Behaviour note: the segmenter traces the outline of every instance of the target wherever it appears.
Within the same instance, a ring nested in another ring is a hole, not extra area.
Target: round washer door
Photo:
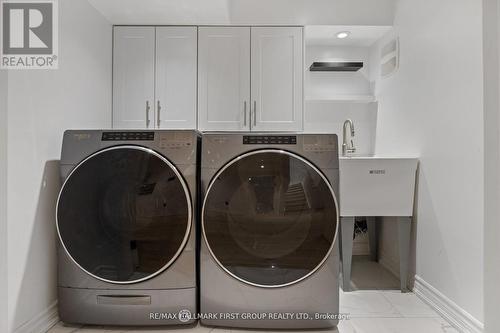
[[[176,260],[187,242],[191,226],[192,208],[191,199],[185,181],[174,165],[161,155],[152,150],[137,146],[118,146],[105,149],[90,156],[73,169],[62,187],[57,204],[57,228],[60,239],[64,248],[73,261],[83,270],[92,276],[106,282],[122,284],[136,283],[153,277],[160,273]]]
[[[261,287],[280,287],[295,283],[311,275],[320,267],[330,254],[336,237],[338,220],[338,213],[336,200],[332,187],[321,171],[305,159],[295,154],[279,150],[259,150],[242,155],[225,165],[214,177],[207,190],[202,210],[202,226],[206,243],[213,257],[226,272],[245,283]]]

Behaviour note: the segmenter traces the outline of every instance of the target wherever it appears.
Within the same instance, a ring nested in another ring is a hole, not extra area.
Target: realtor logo
[[[0,0],[1,7],[2,29],[1,38],[1,69],[56,69],[58,65],[57,56],[57,4],[56,0],[46,0],[42,1],[34,0]]]

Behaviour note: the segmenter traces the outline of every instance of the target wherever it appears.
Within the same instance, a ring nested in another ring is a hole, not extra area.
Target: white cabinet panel
[[[113,127],[118,128],[197,128],[201,130],[258,131],[301,131],[303,126],[303,35],[301,27],[114,27],[113,100]]]
[[[250,94],[250,27],[199,27],[199,63],[198,68],[199,72],[198,87],[198,129],[203,130],[249,130]]]
[[[197,72],[197,27],[156,27],[156,75],[155,94],[156,98],[155,111],[155,123],[157,128],[178,129],[192,129],[196,128],[196,106]]]
[[[251,72],[252,112],[252,130],[259,131],[302,131],[303,122],[303,29],[299,27],[252,27],[251,34]]]
[[[155,60],[154,50],[155,46],[155,27],[114,27],[113,75],[113,128],[148,128],[148,124],[147,120],[149,119],[149,128],[153,127],[154,82]]]

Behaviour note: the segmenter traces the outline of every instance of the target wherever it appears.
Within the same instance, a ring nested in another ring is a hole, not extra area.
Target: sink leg
[[[411,217],[399,217],[398,220],[399,245],[400,263],[400,274],[401,292],[407,292],[408,290],[407,284],[408,280],[409,259],[410,245],[411,223]]]
[[[376,217],[366,217],[367,225],[369,240],[370,254],[371,260],[377,262],[378,260],[378,225],[376,219]]]
[[[351,276],[352,251],[353,245],[353,240],[355,217],[341,217],[341,239],[342,267],[342,277],[343,275],[342,289],[346,292],[351,290],[350,286]]]

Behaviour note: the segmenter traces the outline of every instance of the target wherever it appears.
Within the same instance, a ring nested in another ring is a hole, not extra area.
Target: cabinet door
[[[198,129],[203,130],[249,130],[250,94],[250,27],[199,27],[199,38],[198,117]]]
[[[196,100],[197,78],[197,27],[156,27],[156,74],[155,95],[156,99],[155,110],[155,123],[157,128],[176,129],[196,129]]]
[[[154,91],[154,69],[155,27],[114,27],[114,34],[113,59],[113,128],[154,128],[153,117]]]
[[[302,27],[254,27],[251,31],[251,66],[252,118],[252,130],[259,131],[302,131],[303,121],[303,36]]]

